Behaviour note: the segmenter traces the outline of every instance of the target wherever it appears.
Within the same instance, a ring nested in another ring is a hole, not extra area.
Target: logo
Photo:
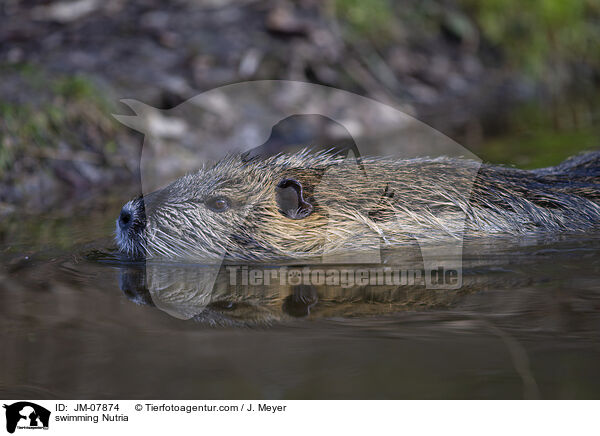
[[[14,433],[16,429],[48,429],[50,415],[50,411],[43,407],[31,402],[22,401],[7,405],[2,406],[6,409],[6,428],[9,433]]]
[[[342,90],[306,82],[261,80],[231,84],[203,92],[173,108],[162,110],[131,99],[122,100],[136,115],[113,115],[123,124],[145,134],[139,162],[143,195],[149,196],[187,174],[194,174],[191,185],[202,184],[207,203],[193,210],[179,202],[133,200],[124,207],[116,225],[117,246],[129,257],[146,258],[146,268],[158,269],[174,261],[203,266],[193,287],[199,305],[191,311],[189,293],[177,306],[176,314],[188,319],[209,303],[223,261],[238,261],[303,259],[319,265],[383,265],[385,259],[409,246],[419,250],[414,259],[422,258],[425,288],[449,290],[462,288],[462,252],[467,220],[468,200],[482,160],[449,138],[397,108]],[[174,283],[171,266],[153,276],[148,284],[153,301]],[[230,210],[235,222],[217,216],[233,204],[224,192],[236,194],[240,206]],[[179,226],[172,226],[172,218],[188,221],[191,231],[181,232]],[[183,187],[171,193],[176,198],[192,195]]]

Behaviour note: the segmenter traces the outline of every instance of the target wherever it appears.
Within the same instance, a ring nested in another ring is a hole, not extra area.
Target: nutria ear
[[[306,201],[304,197],[304,190],[302,184],[296,179],[287,178],[280,181],[276,188],[276,200],[280,213],[291,219],[301,219],[305,218],[311,214],[313,210],[313,205]]]

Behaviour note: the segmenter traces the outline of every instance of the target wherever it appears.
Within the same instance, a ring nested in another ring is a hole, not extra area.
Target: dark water
[[[290,306],[289,289],[237,288],[228,302],[227,291],[199,305],[202,315],[185,320],[174,306],[167,307],[156,292],[143,292],[143,266],[125,263],[112,254],[110,235],[124,194],[76,203],[72,207],[39,217],[16,214],[4,218],[0,227],[0,345],[0,397],[18,398],[258,398],[281,399],[314,398],[600,398],[600,233],[533,241],[500,241],[472,244],[466,247],[463,290],[451,291],[408,289],[396,293],[377,288],[354,288],[343,291],[317,287],[303,295],[307,312]],[[194,298],[177,302],[178,307],[193,306]],[[176,292],[166,299],[182,296]]]

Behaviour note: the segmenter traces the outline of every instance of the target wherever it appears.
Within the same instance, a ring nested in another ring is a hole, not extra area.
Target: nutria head
[[[316,194],[328,169],[350,161],[355,168],[357,163],[332,154],[303,151],[293,154],[249,159],[242,154],[232,155],[215,164],[183,177],[162,189],[129,202],[124,206],[117,221],[116,240],[120,251],[133,257],[190,258],[195,260],[228,258],[249,260],[269,259],[315,255],[323,245],[329,218],[329,213]]]

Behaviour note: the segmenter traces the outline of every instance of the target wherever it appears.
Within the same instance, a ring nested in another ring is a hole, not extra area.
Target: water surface
[[[351,288],[343,296],[321,288],[306,293],[308,311],[295,311],[284,305],[290,289],[248,290],[245,304],[231,303],[221,294],[202,311],[221,317],[196,316],[186,320],[152,301],[156,294],[131,291],[142,266],[122,261],[112,253],[111,231],[121,203],[121,194],[87,201],[41,217],[22,215],[6,216],[0,227],[0,339],[3,349],[0,359],[0,396],[15,398],[258,398],[281,399],[310,398],[596,398],[600,396],[600,234],[574,235],[528,241],[495,241],[469,244],[464,255],[464,289],[453,291],[404,290],[393,294],[373,287]],[[249,322],[220,322],[224,319]]]

